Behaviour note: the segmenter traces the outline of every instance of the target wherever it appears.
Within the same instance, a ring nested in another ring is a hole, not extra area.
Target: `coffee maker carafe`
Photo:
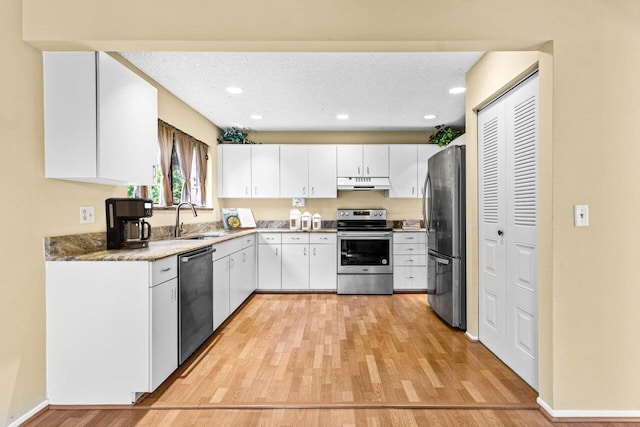
[[[137,248],[148,247],[148,243],[151,235],[151,225],[142,218],[151,217],[152,213],[153,201],[149,199],[133,198],[111,198],[106,200],[107,244],[107,249],[132,248]]]

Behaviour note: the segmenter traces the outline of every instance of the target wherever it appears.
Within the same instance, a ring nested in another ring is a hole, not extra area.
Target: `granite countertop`
[[[218,230],[225,234],[217,237],[208,237],[204,239],[188,239],[189,235],[185,235],[182,239],[171,239],[154,241],[150,241],[148,248],[131,249],[103,250],[75,255],[57,256],[52,256],[47,259],[49,261],[152,261],[220,243],[247,235],[265,232],[304,232],[299,230],[291,230],[287,228],[268,228],[264,229],[251,229],[227,231],[228,230]],[[310,233],[335,233],[336,229],[322,229],[320,230],[307,231]]]

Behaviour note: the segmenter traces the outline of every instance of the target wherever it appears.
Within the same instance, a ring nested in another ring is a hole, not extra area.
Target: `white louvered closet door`
[[[482,342],[537,391],[538,385],[538,288],[537,272],[538,254],[537,211],[538,79],[537,73],[508,92],[500,99],[478,113],[480,206],[479,249],[479,312],[480,316],[479,337]],[[493,173],[491,167],[494,145],[492,138],[495,133],[497,141],[497,163],[498,174]],[[498,200],[496,211],[499,215],[493,215],[491,207],[494,199]],[[503,129],[495,131],[488,125],[494,122]],[[497,183],[493,181],[493,175],[497,175]]]
[[[537,165],[538,133],[538,80],[537,75],[517,86],[505,100],[506,108],[506,127],[507,144],[506,148],[507,182],[507,221],[505,237],[507,245],[507,269],[506,273],[507,285],[507,337],[509,358],[508,365],[535,389],[538,390],[538,287],[537,272],[538,244],[537,221]]]
[[[505,267],[506,257],[503,233],[506,220],[505,213],[506,197],[505,180],[505,123],[504,104],[496,103],[481,111],[478,117],[479,187],[479,304],[479,338],[491,351],[504,360],[506,356],[505,338],[506,334],[505,315],[506,302],[505,281]]]

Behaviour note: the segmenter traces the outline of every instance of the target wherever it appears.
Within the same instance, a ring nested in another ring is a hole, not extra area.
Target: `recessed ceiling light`
[[[437,116],[433,114],[429,114],[424,116],[424,119],[431,120],[436,118]]]
[[[462,87],[453,87],[455,88],[451,88],[449,91],[450,94],[457,94],[464,93],[466,90],[466,88]]]
[[[349,115],[347,114],[339,114],[335,117],[340,120],[345,120],[349,119]]]
[[[244,91],[241,88],[237,87],[227,87],[226,90],[228,93],[235,94],[240,94]]]
[[[263,119],[263,116],[258,114],[252,114],[250,117],[250,118],[255,120],[259,120]]]

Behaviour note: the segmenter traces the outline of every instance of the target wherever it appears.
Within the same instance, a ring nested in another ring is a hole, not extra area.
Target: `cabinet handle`
[[[230,260],[230,269],[233,269],[235,266],[235,261],[232,257]]]
[[[415,249],[413,248],[408,248],[405,250],[409,251],[413,251]]]
[[[254,190],[254,194],[257,195],[258,194],[257,189],[257,187],[255,187]]]
[[[170,266],[169,268],[161,269],[161,273],[165,273],[171,270],[172,269]]]
[[[300,238],[298,237],[292,237],[292,240],[300,240]]]
[[[314,246],[313,251],[313,255],[316,256],[316,249]]]
[[[306,187],[303,187],[302,190],[302,194],[305,195],[306,195]]]
[[[406,239],[408,240],[412,240],[415,238],[412,236],[407,236]]]
[[[248,187],[245,187],[245,195],[246,195],[250,194],[248,192]]]
[[[412,186],[412,195],[416,194],[415,193],[415,187]]]
[[[407,262],[414,262],[414,259],[408,259]]]
[[[305,248],[307,247],[303,248],[303,255],[306,256],[307,254],[307,248]]]
[[[369,166],[367,166],[367,175],[370,175]]]
[[[359,165],[357,169],[357,173],[359,176],[361,172],[360,171],[360,166]]]
[[[275,248],[275,255],[278,256],[278,248]]]
[[[246,261],[247,254],[245,253],[243,253],[243,262],[247,262]]]
[[[152,183],[155,183],[155,181],[157,173],[157,166],[155,165],[153,165],[152,170],[153,173],[152,178]]]
[[[314,195],[315,193],[314,187],[312,185],[311,190],[311,195]]]

